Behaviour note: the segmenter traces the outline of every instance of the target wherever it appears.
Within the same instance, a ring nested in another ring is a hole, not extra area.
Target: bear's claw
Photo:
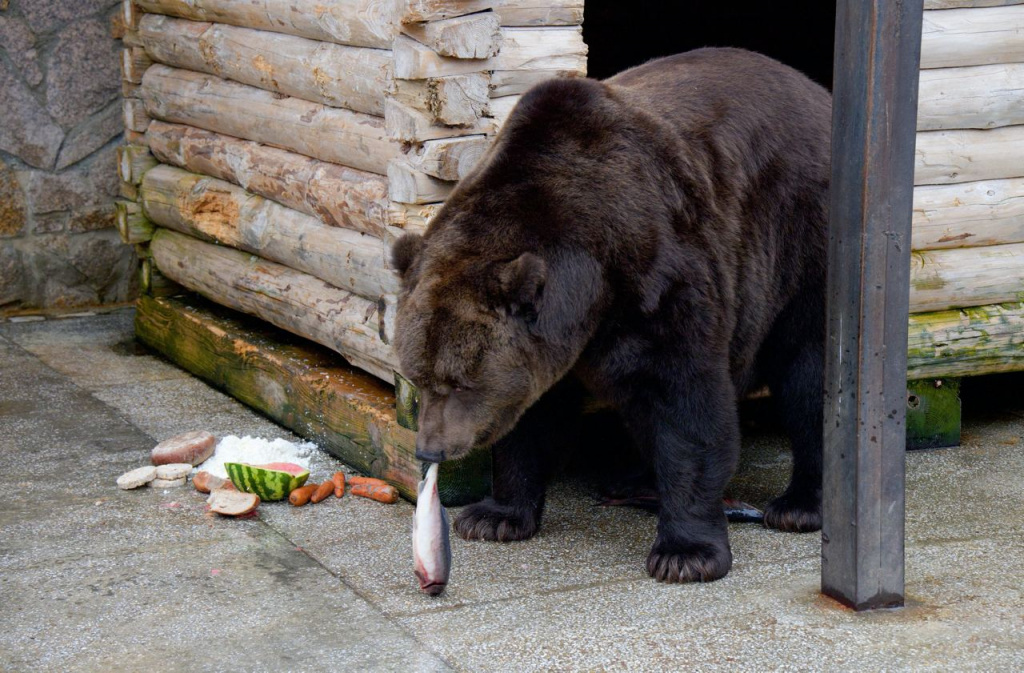
[[[503,505],[496,502],[490,497],[483,501],[466,507],[455,519],[454,528],[457,534],[465,540],[481,540],[507,542],[530,539],[537,531],[539,522],[537,517],[528,511],[509,505]]]
[[[820,530],[822,526],[822,519],[820,498],[806,497],[799,497],[787,492],[772,501],[766,508],[764,514],[764,526],[786,532],[806,533]]]
[[[722,547],[705,543],[695,543],[677,546],[673,548],[657,543],[648,556],[646,567],[650,576],[659,581],[668,583],[709,582],[725,577],[731,567],[732,556],[728,546]]]

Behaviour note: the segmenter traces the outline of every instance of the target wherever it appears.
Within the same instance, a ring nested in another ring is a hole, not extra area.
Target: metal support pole
[[[828,338],[826,348],[822,560],[822,591],[857,610],[903,605],[904,598],[904,465],[909,278],[914,155],[922,12],[922,0],[838,0],[836,24],[828,292]]]

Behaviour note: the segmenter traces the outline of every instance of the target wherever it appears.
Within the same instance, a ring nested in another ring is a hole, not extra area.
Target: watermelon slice
[[[303,485],[309,477],[309,471],[298,464],[282,462],[255,465],[227,462],[224,465],[232,483],[240,491],[257,494],[262,501],[275,501],[287,498],[291,491]]]

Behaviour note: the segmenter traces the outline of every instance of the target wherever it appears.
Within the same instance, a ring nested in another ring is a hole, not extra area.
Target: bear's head
[[[597,314],[608,300],[605,272],[617,241],[627,240],[634,249],[644,246],[624,234],[622,211],[607,194],[623,193],[623,174],[632,186],[651,163],[628,147],[629,126],[616,113],[617,106],[601,83],[578,78],[541,83],[523,96],[478,167],[459,182],[424,235],[405,235],[392,247],[393,266],[402,277],[395,329],[395,347],[402,373],[419,388],[421,398],[417,456],[431,462],[459,458],[477,446],[489,446],[511,430],[523,413],[574,366],[597,327]]]
[[[416,447],[419,459],[434,462],[459,458],[475,447],[489,445],[509,432],[523,413],[553,382],[545,374],[545,355],[533,331],[547,276],[547,265],[540,256],[527,252],[508,260],[487,260],[476,254],[454,258],[425,244],[422,237],[410,233],[397,241],[393,250],[394,265],[403,278],[395,331],[395,346],[403,373],[420,391],[419,429]]]

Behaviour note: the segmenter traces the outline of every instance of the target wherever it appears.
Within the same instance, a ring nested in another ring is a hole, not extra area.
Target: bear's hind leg
[[[466,507],[455,519],[454,529],[463,539],[508,542],[528,539],[538,531],[543,511],[547,479],[557,457],[566,455],[565,445],[572,442],[582,405],[582,391],[576,381],[564,381],[555,386],[526,412],[510,433],[492,446],[492,496]]]
[[[785,332],[775,334],[763,362],[770,389],[783,424],[791,438],[793,465],[790,482],[785,492],[766,506],[764,522],[767,527],[789,532],[813,532],[821,529],[823,414],[823,372],[824,340],[823,329],[817,330],[799,320],[783,324]],[[814,315],[810,310],[804,316]]]
[[[663,394],[642,393],[627,406],[626,413],[639,446],[650,447],[655,468],[659,502],[657,536],[646,563],[647,572],[658,581],[674,583],[716,580],[726,575],[731,567],[732,556],[728,540],[727,520],[722,505],[724,489],[733,472],[739,452],[739,426],[732,384],[726,373],[704,372],[702,376],[696,376],[665,386]]]

